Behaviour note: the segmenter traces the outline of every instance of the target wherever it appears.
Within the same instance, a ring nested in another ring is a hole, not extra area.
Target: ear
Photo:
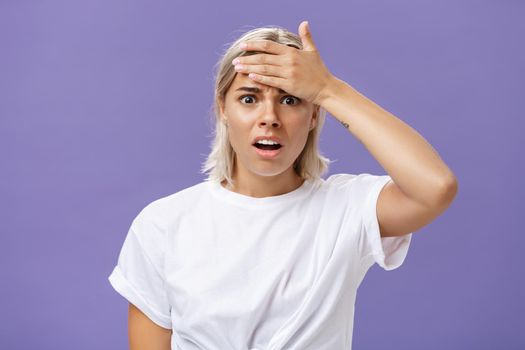
[[[225,105],[223,100],[222,99],[218,99],[219,110],[220,118],[223,122],[227,124],[227,117],[225,113]]]
[[[314,109],[311,120],[310,125],[310,130],[312,130],[317,126],[319,114],[320,114],[320,106],[318,105],[314,105]]]

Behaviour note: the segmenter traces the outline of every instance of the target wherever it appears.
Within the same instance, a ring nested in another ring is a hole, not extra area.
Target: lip
[[[280,154],[283,147],[278,148],[280,149],[274,150],[264,150],[260,149],[255,146],[253,146],[256,153],[260,154],[258,155],[265,159],[273,159],[277,157]]]
[[[270,135],[266,136],[258,136],[253,139],[252,145],[253,145],[260,140],[264,139],[271,140],[278,143],[282,146],[284,146],[280,138],[277,137],[273,135]]]

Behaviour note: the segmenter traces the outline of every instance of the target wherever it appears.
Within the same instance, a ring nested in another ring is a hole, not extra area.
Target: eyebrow
[[[260,93],[261,91],[259,88],[255,87],[248,87],[244,86],[234,90],[237,91],[245,91],[255,93]],[[279,88],[278,90],[280,94],[288,94],[287,92]]]

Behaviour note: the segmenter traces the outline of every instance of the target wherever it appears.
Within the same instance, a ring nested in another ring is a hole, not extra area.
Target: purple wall
[[[353,344],[355,349],[516,349],[525,343],[523,290],[525,233],[518,217],[524,208],[523,154],[525,53],[523,43],[525,3],[518,1],[332,1],[314,2],[268,1],[258,4],[240,1],[204,3],[200,1],[48,1],[0,0],[0,145],[1,167],[0,198],[1,211],[0,260],[0,349],[125,349],[127,345],[127,302],[111,288],[108,279],[132,219],[148,203],[201,181],[200,166],[209,150],[210,134],[209,114],[213,90],[213,66],[224,46],[245,30],[272,23],[296,31],[302,19],[310,22],[315,41],[329,70],[414,128],[428,140],[458,177],[460,191],[449,210],[415,235],[404,266],[388,273],[374,264],[358,291]],[[384,170],[357,140],[329,115],[323,132],[321,150],[336,161],[329,172],[386,174]]]

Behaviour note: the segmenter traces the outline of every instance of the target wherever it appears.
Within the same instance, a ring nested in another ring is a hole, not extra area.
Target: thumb
[[[299,35],[301,39],[303,46],[303,50],[308,51],[315,51],[316,47],[313,41],[308,21],[303,21],[299,26]]]

